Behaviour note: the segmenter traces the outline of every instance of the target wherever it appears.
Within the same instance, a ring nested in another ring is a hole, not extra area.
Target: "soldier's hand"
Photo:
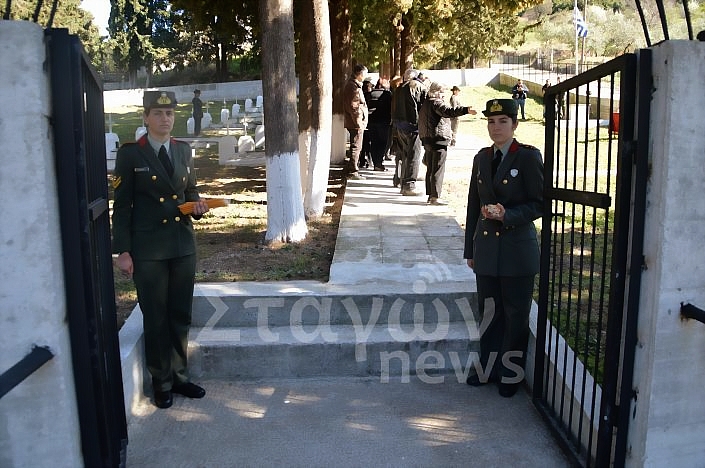
[[[209,211],[209,208],[206,202],[202,200],[200,200],[194,204],[193,211],[193,215],[199,216]]]
[[[486,219],[490,219],[499,221],[503,221],[505,213],[505,208],[499,203],[492,205],[485,205],[481,207],[481,213]]]
[[[468,267],[474,270],[474,259],[467,259],[467,263]]]
[[[129,252],[123,252],[118,256],[116,260],[116,264],[122,273],[129,277],[132,277],[134,268],[133,262],[131,256]]]

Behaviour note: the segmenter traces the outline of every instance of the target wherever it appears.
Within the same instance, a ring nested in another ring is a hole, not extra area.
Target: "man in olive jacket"
[[[514,139],[514,132],[518,126],[516,101],[509,99],[495,99],[487,102],[484,114],[488,120],[488,133],[494,144],[490,147],[481,149],[474,159],[468,197],[464,257],[476,275],[481,328],[485,329],[481,337],[481,357],[483,375],[470,375],[466,383],[475,386],[489,382],[498,382],[500,395],[510,397],[515,394],[524,376],[523,370],[529,334],[529,320],[535,277],[539,270],[539,252],[537,234],[533,221],[541,216],[543,201],[543,161],[539,150],[531,146],[521,144]]]
[[[152,377],[155,406],[168,409],[173,403],[172,392],[192,398],[203,398],[205,390],[189,381],[187,370],[187,344],[190,324],[196,262],[196,247],[191,217],[180,212],[178,205],[188,201],[196,201],[193,211],[194,217],[199,217],[209,209],[206,203],[201,201],[196,188],[195,173],[189,145],[171,138],[176,100],[173,92],[144,91],[144,117],[148,132],[136,142],[123,145],[118,151],[113,181],[114,193],[113,216],[113,252],[119,254],[116,263],[122,272],[133,277],[143,318],[147,367]]]

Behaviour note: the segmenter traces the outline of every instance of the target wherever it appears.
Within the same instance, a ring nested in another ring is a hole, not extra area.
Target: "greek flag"
[[[576,29],[576,33],[578,37],[583,37],[581,38],[587,37],[588,33],[588,28],[587,24],[584,20],[580,11],[575,6],[573,16],[573,21]]]

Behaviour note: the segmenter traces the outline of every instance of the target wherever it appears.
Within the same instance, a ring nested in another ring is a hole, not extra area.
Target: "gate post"
[[[680,317],[681,303],[689,303],[701,308],[705,307],[705,207],[702,200],[705,183],[705,134],[703,130],[705,119],[705,61],[705,43],[692,41],[666,41],[653,48],[653,99],[651,105],[649,160],[651,167],[647,190],[644,241],[645,270],[641,277],[641,292],[633,379],[634,397],[622,405],[631,404],[626,466],[701,466],[705,453],[702,437],[705,427],[705,400],[701,394],[705,377],[705,324]]]
[[[56,356],[0,398],[0,466],[43,466],[50,460],[61,466],[83,466],[78,425],[78,416],[66,306],[59,215],[52,135],[49,121],[50,107],[49,78],[45,69],[46,53],[43,28],[38,24],[25,21],[0,21],[0,84],[0,99],[6,113],[0,126],[0,139],[3,149],[0,153],[0,198],[3,202],[0,236],[0,297],[3,301],[0,316],[0,375],[31,352],[33,345],[47,347]]]

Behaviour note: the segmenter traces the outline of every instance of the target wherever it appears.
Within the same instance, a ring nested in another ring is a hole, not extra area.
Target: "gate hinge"
[[[620,405],[614,405],[613,410],[610,415],[610,422],[613,428],[614,427],[619,427],[619,425]]]
[[[624,157],[629,158],[634,162],[634,158],[636,154],[637,141],[635,140],[631,140],[633,141],[625,141],[623,144],[623,151]]]

